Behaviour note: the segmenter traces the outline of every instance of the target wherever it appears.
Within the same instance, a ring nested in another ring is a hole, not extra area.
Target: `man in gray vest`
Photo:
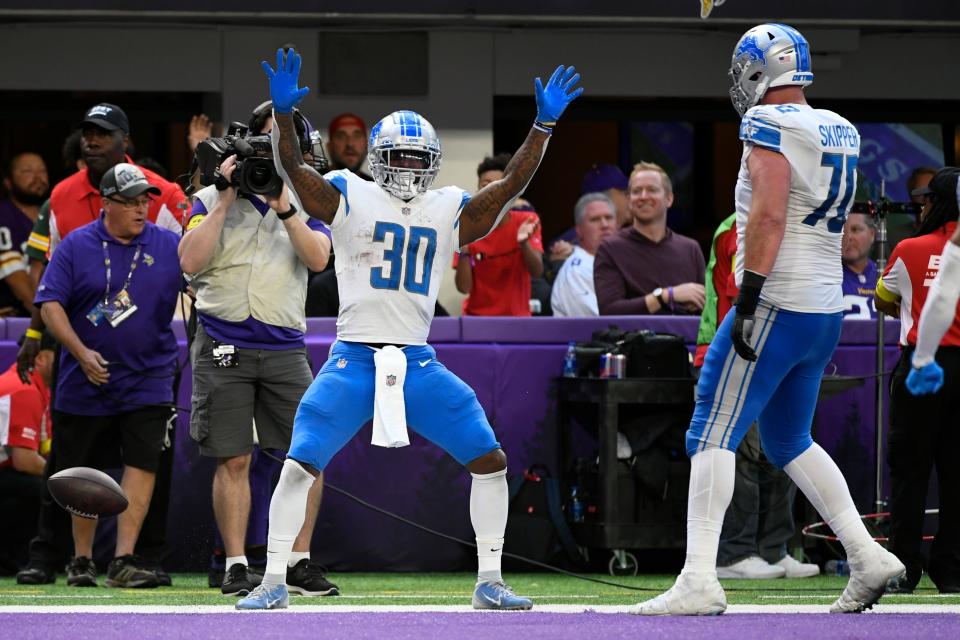
[[[221,163],[216,183],[198,191],[179,250],[181,266],[196,294],[198,329],[190,351],[193,373],[191,436],[199,443],[201,455],[218,459],[213,484],[213,507],[227,557],[221,592],[231,595],[245,595],[260,582],[260,576],[249,570],[244,548],[251,502],[249,471],[255,443],[262,449],[288,450],[296,408],[312,380],[304,338],[306,326],[304,309],[308,269],[321,272],[329,259],[331,244],[325,225],[301,212],[285,185],[279,194],[257,194],[257,181],[233,181],[239,160],[234,154]],[[322,568],[310,560],[309,549],[322,491],[322,475],[312,487],[304,525],[295,541],[288,574],[296,592],[306,595],[337,595],[337,587],[325,579]],[[310,148],[309,123],[302,117],[297,120],[306,150]],[[269,133],[273,123],[269,116],[252,134]],[[271,114],[271,104],[266,102],[253,112]]]

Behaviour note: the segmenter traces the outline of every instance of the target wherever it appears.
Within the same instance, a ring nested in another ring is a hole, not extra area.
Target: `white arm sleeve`
[[[950,240],[945,246],[942,254],[938,273],[932,284],[919,320],[917,344],[912,360],[913,366],[919,368],[933,362],[939,343],[954,321],[956,315],[958,298],[960,298],[960,248]]]

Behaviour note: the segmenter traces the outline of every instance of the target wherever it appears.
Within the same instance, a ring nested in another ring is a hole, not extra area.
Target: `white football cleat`
[[[790,555],[787,555],[773,565],[781,567],[786,571],[785,578],[806,578],[816,576],[820,574],[820,569],[818,565],[810,563],[801,563]]]
[[[673,587],[664,593],[654,598],[630,607],[627,612],[634,615],[718,615],[725,611],[727,604],[724,591],[714,574],[704,574],[680,573]]]
[[[905,574],[905,566],[896,556],[874,542],[872,545],[848,557],[851,574],[849,581],[841,596],[830,608],[830,613],[858,613],[871,608],[883,595],[889,580]]]
[[[783,578],[786,574],[786,568],[768,563],[759,556],[749,556],[728,566],[717,567],[717,577],[721,579],[752,579],[759,580]]]

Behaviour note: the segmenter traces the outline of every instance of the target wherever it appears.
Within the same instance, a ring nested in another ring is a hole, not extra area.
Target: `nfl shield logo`
[[[392,374],[390,374],[386,376],[386,384],[389,388],[390,387],[394,386],[396,383],[396,376]]]
[[[411,212],[411,209],[408,207],[402,207],[401,209],[401,213],[406,216],[407,214],[408,216]]]
[[[345,358],[341,358],[337,361],[336,365],[338,369],[344,369],[347,365],[347,361]]]

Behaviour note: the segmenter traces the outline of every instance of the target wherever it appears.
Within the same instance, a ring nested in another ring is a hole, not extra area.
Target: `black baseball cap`
[[[92,107],[86,112],[80,127],[86,124],[92,124],[100,128],[110,131],[121,131],[125,134],[129,134],[130,128],[127,116],[121,108],[115,105],[108,103],[101,103]]]
[[[960,168],[947,166],[937,171],[931,179],[927,186],[915,188],[910,193],[911,196],[916,196],[929,195],[947,198],[955,197],[960,199],[960,195],[957,191],[958,179],[960,176]]]
[[[119,163],[105,173],[100,184],[100,192],[102,196],[107,197],[117,194],[126,198],[133,198],[144,193],[149,193],[160,196],[162,191],[157,187],[149,183],[141,169],[134,165],[126,163]]]

